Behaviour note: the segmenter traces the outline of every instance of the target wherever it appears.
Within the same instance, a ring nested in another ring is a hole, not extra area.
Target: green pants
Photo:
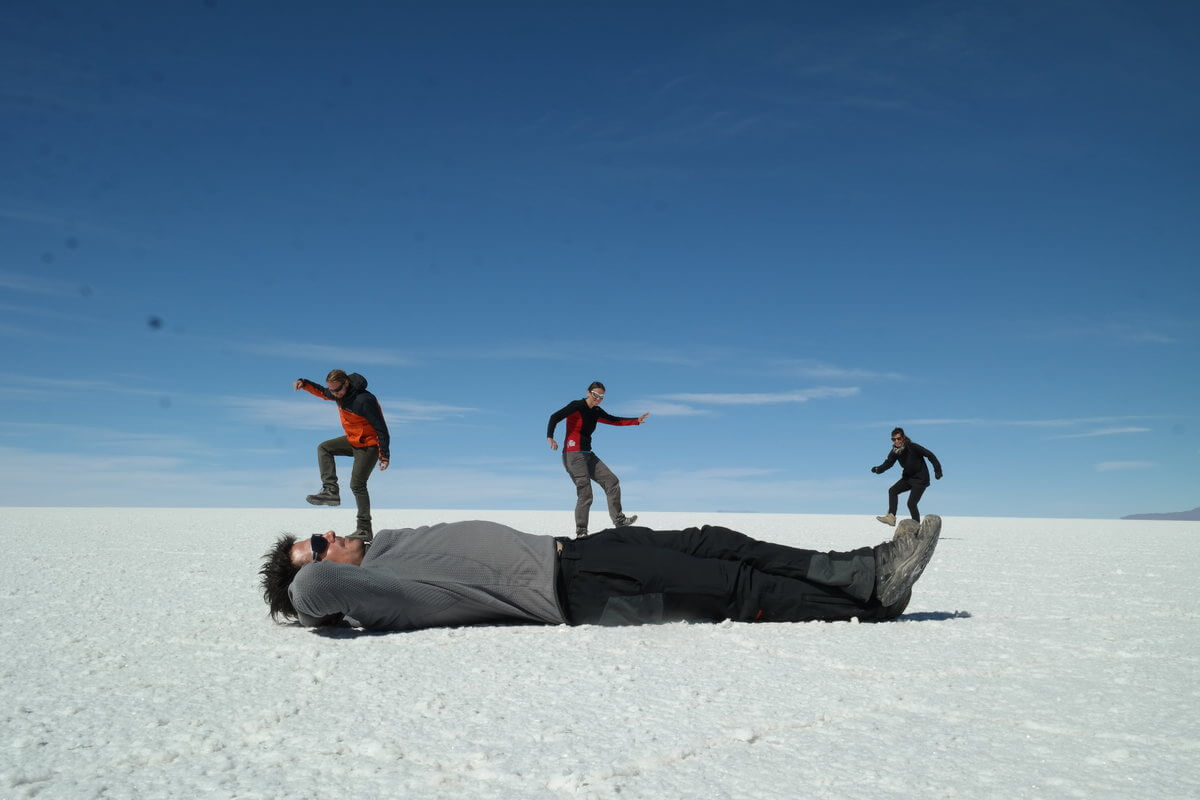
[[[324,491],[339,492],[334,456],[350,456],[354,459],[349,486],[355,498],[357,507],[357,531],[372,531],[370,500],[367,488],[367,481],[378,460],[378,446],[372,446],[363,448],[351,446],[347,437],[343,436],[320,443],[317,448],[318,462]]]

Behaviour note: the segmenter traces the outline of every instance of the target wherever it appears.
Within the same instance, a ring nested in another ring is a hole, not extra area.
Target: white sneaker
[[[896,525],[895,515],[891,513],[881,516],[876,516],[876,519],[880,522],[892,526]]]

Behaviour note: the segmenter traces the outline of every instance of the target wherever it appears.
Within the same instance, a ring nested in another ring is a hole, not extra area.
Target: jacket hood
[[[352,392],[357,392],[365,390],[368,384],[367,379],[359,373],[352,373],[347,376],[350,390]]]

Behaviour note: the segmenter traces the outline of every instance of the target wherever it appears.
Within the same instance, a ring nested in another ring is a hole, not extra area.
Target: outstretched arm
[[[304,378],[298,378],[294,384],[294,389],[299,390],[303,389],[316,396],[323,399],[332,401],[336,399],[329,392],[327,388],[312,381]]]
[[[649,411],[638,417],[617,417],[610,414],[602,409],[598,408],[599,414],[597,418],[599,422],[611,425],[625,426],[630,425],[640,425],[649,415]]]
[[[876,474],[881,474],[889,469],[896,462],[897,458],[896,453],[894,451],[889,452],[888,456],[882,464],[871,468],[871,471]]]

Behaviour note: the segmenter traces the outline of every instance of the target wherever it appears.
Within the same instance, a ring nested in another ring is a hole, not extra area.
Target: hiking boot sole
[[[941,520],[937,515],[926,515],[920,526],[916,536],[918,547],[904,559],[893,565],[891,574],[884,585],[880,586],[879,600],[882,605],[891,606],[897,603],[919,578],[930,561],[940,536]]]

